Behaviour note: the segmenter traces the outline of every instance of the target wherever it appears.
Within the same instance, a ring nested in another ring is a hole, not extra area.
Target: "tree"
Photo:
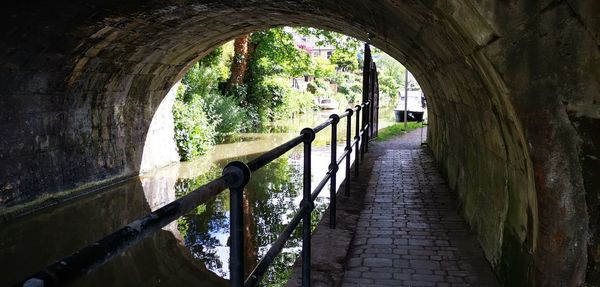
[[[250,55],[249,42],[250,38],[250,34],[246,34],[234,39],[234,53],[231,65],[231,75],[228,82],[229,89],[234,86],[238,86],[243,84],[245,76],[247,72],[248,59]]]
[[[379,75],[379,89],[382,95],[393,103],[397,102],[397,96],[399,91],[404,89],[404,74],[406,70],[400,63],[390,56],[377,49],[373,49],[373,54],[378,57],[374,57]]]
[[[271,29],[255,33],[252,36],[251,41],[255,48],[251,57],[251,62],[250,66],[252,75],[256,77],[272,75],[278,75],[285,74],[294,77],[301,76],[309,69],[310,63],[310,57],[303,51],[296,47],[291,34],[287,32],[282,28],[273,28]]]
[[[316,44],[320,46],[329,45],[334,46],[338,50],[342,50],[350,53],[356,55],[359,48],[362,44],[362,42],[354,38],[341,34],[331,31],[318,29],[314,28],[301,27],[294,30],[301,35],[309,36],[317,39]]]
[[[281,28],[275,28],[264,31],[253,33],[250,41],[254,48],[249,58],[248,68],[248,72],[245,79],[247,90],[242,101],[251,111],[254,122],[259,125],[279,117],[280,107],[285,105],[286,98],[289,99],[286,95],[290,89],[287,78],[302,76],[309,71],[311,61],[309,56],[304,51],[297,48],[294,43],[292,35]]]
[[[224,47],[219,47],[210,53],[195,64],[191,68],[181,81],[181,85],[177,92],[173,110],[176,143],[178,147],[180,157],[182,161],[190,160],[205,153],[214,143],[223,141],[231,135],[246,129],[246,111],[239,107],[239,101],[233,97],[224,96],[221,89],[229,73],[228,55],[224,54]]]
[[[316,78],[327,78],[332,77],[335,73],[335,65],[334,65],[327,59],[316,57],[318,58],[314,58],[313,65],[314,68],[312,73],[315,77]]]
[[[351,51],[339,49],[341,50],[335,50],[329,59],[331,63],[336,65],[340,71],[349,72],[354,71],[358,69],[358,60],[355,53],[353,54]]]
[[[174,118],[175,138],[181,160],[186,161],[203,154],[214,144],[216,135],[215,126],[210,119],[206,110],[207,106],[205,100],[219,95],[217,88],[220,77],[218,66],[222,53],[222,48],[217,48],[195,64],[191,68],[181,81],[182,85],[178,88],[175,101],[172,112]]]

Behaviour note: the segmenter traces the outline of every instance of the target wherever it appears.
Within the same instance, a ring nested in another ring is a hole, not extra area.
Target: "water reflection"
[[[151,211],[152,207],[147,200],[140,180],[135,179],[100,193],[70,202],[2,225],[0,229],[0,286],[9,286],[55,261],[76,251],[135,219]],[[177,286],[192,284],[202,286],[227,286],[227,281],[207,270],[202,263],[192,257],[173,232],[161,230],[152,237],[144,240],[117,258],[77,281],[72,285],[77,286]]]
[[[288,154],[280,158],[253,174],[252,179],[244,191],[243,213],[244,212],[246,274],[250,272],[283,230],[297,209],[301,199],[302,183],[302,155],[300,150],[294,150]],[[229,194],[225,191],[208,203],[197,208],[194,212],[178,219],[178,229],[184,237],[184,241],[194,256],[204,262],[207,268],[224,277],[229,278],[228,264],[229,260]],[[287,281],[289,270],[299,252],[301,245],[299,228],[286,245],[282,254],[275,262],[262,282],[264,286],[281,286]],[[226,163],[235,160],[246,161],[259,155],[248,155],[219,161],[213,165],[210,171],[197,178],[180,180],[176,185],[176,194],[181,196],[212,179],[219,174]],[[326,189],[317,200],[314,225],[327,206],[328,193]],[[315,156],[315,172],[312,177],[318,181],[326,171],[316,166],[327,166],[327,156]]]
[[[301,128],[315,125],[325,120],[328,115],[321,117],[311,115],[279,122],[269,128],[272,133],[252,133],[240,135],[237,142],[218,145],[206,155],[196,161],[174,165],[142,175],[138,178],[107,189],[99,193],[72,201],[2,225],[0,229],[0,286],[8,286],[51,263],[80,249],[139,217],[168,203],[221,174],[224,165],[231,160],[247,161],[295,136]],[[208,286],[226,286],[228,277],[229,247],[229,194],[225,191],[206,204],[201,206],[105,265],[76,282],[74,286],[178,286],[185,285]],[[302,150],[297,148],[255,173],[245,191],[244,203],[246,272],[250,271],[285,227],[301,202],[302,178]],[[292,265],[300,251],[300,227],[278,257],[261,284],[265,286],[280,286],[286,282]],[[318,135],[313,149],[312,182],[313,188],[325,174],[329,164],[330,128]],[[312,222],[316,225],[327,205],[329,192],[327,185],[317,200]],[[338,155],[342,153],[345,142],[345,120],[339,124]],[[385,127],[389,122],[383,116],[379,127]],[[338,186],[342,182],[344,170],[340,168]]]

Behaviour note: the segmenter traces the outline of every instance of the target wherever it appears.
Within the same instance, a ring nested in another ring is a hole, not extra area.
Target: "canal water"
[[[302,128],[325,121],[330,113],[315,113],[293,119],[277,122],[264,133],[248,133],[239,135],[234,142],[217,145],[208,153],[194,161],[176,164],[159,169],[87,196],[2,224],[0,230],[0,286],[9,286],[49,264],[76,251],[134,220],[188,193],[203,184],[219,176],[224,166],[230,161],[239,160],[246,162],[296,136]],[[229,193],[226,191],[167,226],[153,236],[144,240],[118,257],[75,282],[75,286],[227,286],[229,254]],[[245,220],[245,259],[248,273],[266,252],[297,210],[302,196],[302,147],[299,146],[255,173],[245,190],[243,209]],[[293,264],[300,252],[301,235],[299,227],[261,282],[261,286],[282,286],[287,280]],[[330,160],[331,127],[318,134],[314,143],[312,161],[312,187],[316,186],[326,173]],[[315,227],[328,205],[330,187],[326,186],[317,199],[313,220]],[[343,153],[345,142],[345,118],[338,128],[338,156]],[[393,112],[385,108],[381,113],[380,129],[392,123]],[[338,173],[338,187],[345,176],[342,167]],[[352,132],[354,137],[354,122]]]

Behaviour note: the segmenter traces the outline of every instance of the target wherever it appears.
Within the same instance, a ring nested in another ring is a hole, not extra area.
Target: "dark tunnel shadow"
[[[25,277],[99,239],[135,219],[152,211],[143,189],[140,179],[135,178],[110,189],[20,218],[8,223],[0,229],[0,268],[2,275],[0,279],[0,286],[10,286]],[[201,286],[228,286],[227,280],[221,278],[205,268],[203,263],[193,257],[178,238],[177,229],[169,225],[163,230],[137,244],[116,258],[74,282],[73,286],[182,286],[186,285]]]

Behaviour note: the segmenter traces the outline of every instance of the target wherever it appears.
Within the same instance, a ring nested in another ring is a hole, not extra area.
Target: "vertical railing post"
[[[333,114],[329,116],[332,120],[331,148],[331,160],[329,168],[331,172],[330,189],[330,228],[335,230],[336,226],[336,184],[337,186],[336,177],[338,169],[337,158],[337,125],[340,121],[340,117],[336,114]]]
[[[371,78],[371,84],[370,117],[369,121],[370,139],[374,138],[376,135],[376,128],[375,124],[376,110],[378,107],[378,95],[377,91],[378,79],[377,68],[376,63],[373,63],[372,73]]]
[[[311,256],[311,213],[314,208],[314,204],[311,198],[311,145],[315,138],[315,133],[313,129],[309,128],[305,128],[300,132],[303,136],[304,148],[304,161],[303,184],[303,198],[301,203],[301,207],[307,206],[308,210],[303,217],[303,229],[302,260],[302,287],[310,287]]]
[[[373,121],[374,127],[373,125],[374,131],[374,137],[378,137],[379,109],[379,86],[377,68],[376,70],[375,77],[375,81],[374,83],[375,87],[374,98],[376,103],[374,107],[375,109],[374,119]]]
[[[369,101],[370,105],[369,106],[369,139],[372,139],[375,134],[374,125],[373,127],[373,122],[375,111],[375,80],[377,76],[377,68],[375,65],[375,61],[371,66],[371,76],[369,93],[371,97]],[[369,150],[367,146],[367,151]]]
[[[361,130],[364,130],[368,123],[368,112],[369,110],[366,104],[367,102],[371,101],[371,91],[372,69],[373,61],[371,53],[370,45],[367,43],[365,43],[364,50],[363,74],[363,78],[362,103],[364,104],[362,118],[362,125]],[[368,131],[364,131],[366,132],[361,136],[361,139],[368,139]],[[365,145],[361,144],[361,156],[364,152],[364,146]]]
[[[230,271],[230,286],[235,287],[239,287],[244,285],[244,258],[243,254],[244,248],[243,235],[243,191],[251,176],[251,172],[247,165],[242,162],[236,161],[228,164],[223,170],[223,175],[228,175],[226,181],[230,191],[230,236],[231,240],[230,247],[230,261],[229,265]]]
[[[353,110],[351,109],[347,109],[346,111],[348,114],[347,118],[346,133],[346,144],[345,151],[347,151],[345,162],[346,163],[345,190],[345,196],[349,196],[350,194],[350,169],[351,165],[350,160],[352,151],[351,138],[351,131],[352,127],[351,120],[353,114]]]
[[[363,118],[363,128],[364,134],[363,132],[364,138],[364,143],[362,146],[361,160],[365,159],[364,158],[364,153],[368,152],[368,147],[369,141],[370,135],[369,137],[370,124],[369,120],[370,116],[369,117],[370,107],[370,102],[366,102],[364,108],[365,112],[364,114],[365,118]]]
[[[357,109],[356,113],[355,138],[356,142],[355,155],[355,176],[358,176],[359,172],[359,165],[360,145],[362,141],[361,137],[360,136],[360,116],[361,106],[359,105],[355,105],[356,109]]]

